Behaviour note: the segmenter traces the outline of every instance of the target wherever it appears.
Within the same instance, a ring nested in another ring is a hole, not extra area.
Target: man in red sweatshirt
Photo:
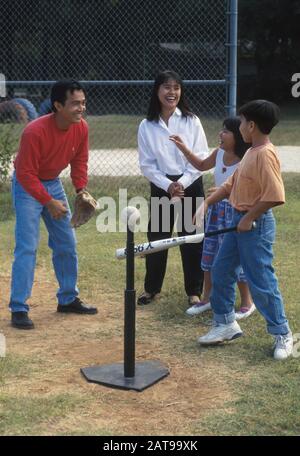
[[[77,285],[78,264],[75,235],[70,223],[71,215],[65,192],[59,177],[60,172],[70,164],[72,181],[77,193],[87,185],[88,139],[88,125],[82,117],[86,107],[85,91],[78,82],[71,80],[55,82],[51,92],[52,113],[41,117],[33,121],[24,129],[15,163],[15,171],[12,184],[13,202],[16,214],[14,263],[12,269],[11,297],[9,306],[12,313],[12,326],[21,329],[31,329],[35,326],[28,316],[29,307],[26,301],[30,297],[33,284],[36,255],[39,239],[40,218],[42,217],[49,234],[49,245],[53,253],[52,260],[59,287],[57,294],[58,304],[57,311],[66,313],[93,314],[97,313],[97,309],[86,305],[79,299]]]

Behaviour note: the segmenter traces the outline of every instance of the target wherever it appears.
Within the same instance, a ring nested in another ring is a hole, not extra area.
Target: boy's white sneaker
[[[293,337],[291,332],[287,333],[289,334],[284,335],[280,335],[274,336],[275,340],[274,345],[274,359],[278,360],[282,360],[287,358],[292,354],[293,350]]]
[[[240,327],[236,321],[228,324],[213,323],[215,324],[210,331],[205,335],[198,338],[198,343],[201,345],[212,345],[216,344],[221,343],[227,340],[229,341],[237,338],[243,335],[243,333]]]
[[[241,307],[240,310],[235,313],[235,316],[236,320],[240,320],[249,317],[256,309],[256,308],[254,304],[253,302],[250,308],[245,307]]]

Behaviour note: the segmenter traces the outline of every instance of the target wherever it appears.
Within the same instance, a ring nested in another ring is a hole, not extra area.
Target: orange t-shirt
[[[255,147],[248,149],[235,172],[222,186],[229,194],[229,201],[234,208],[240,211],[248,211],[259,202],[273,202],[277,205],[285,203],[285,194],[284,187],[280,171],[280,163],[274,145],[270,143],[264,145]]]

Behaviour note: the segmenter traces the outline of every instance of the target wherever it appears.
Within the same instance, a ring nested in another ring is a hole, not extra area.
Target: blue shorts
[[[226,228],[232,226],[232,222],[234,209],[227,200],[223,200],[209,207],[207,215],[205,232],[214,231]],[[204,238],[202,258],[201,267],[203,271],[210,271],[212,267],[219,250],[224,238],[225,234],[221,234],[213,237]],[[238,281],[242,282],[246,282],[245,274],[241,268],[238,274]]]

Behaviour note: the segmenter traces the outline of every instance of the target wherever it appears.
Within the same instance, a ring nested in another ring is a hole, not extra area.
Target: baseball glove
[[[72,227],[77,228],[84,224],[94,215],[97,204],[96,200],[85,190],[81,190],[77,195],[75,199],[74,211],[73,215],[71,219],[71,223]]]

